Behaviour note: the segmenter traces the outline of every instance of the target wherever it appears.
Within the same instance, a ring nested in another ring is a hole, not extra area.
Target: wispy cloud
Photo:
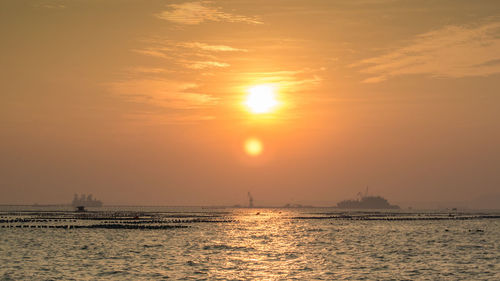
[[[149,125],[170,124],[177,125],[181,124],[185,125],[190,124],[197,124],[201,122],[208,121],[216,119],[216,117],[212,115],[208,114],[182,114],[178,113],[160,114],[156,112],[148,111],[139,111],[131,113],[127,113],[122,116],[130,122],[127,124],[136,124],[140,126]]]
[[[210,68],[220,68],[229,67],[230,64],[219,59],[217,53],[247,52],[248,50],[225,45],[213,45],[201,42],[177,42],[169,40],[155,39],[144,40],[148,46],[138,49],[133,49],[132,51],[143,55],[166,59],[181,67],[198,70]]]
[[[157,74],[166,72],[167,70],[163,68],[153,67],[132,67],[127,69],[130,73],[139,74],[143,73],[146,74]]]
[[[422,34],[413,39],[410,44],[383,55],[363,60],[352,66],[361,67],[360,71],[372,75],[362,82],[366,83],[379,83],[392,77],[411,74],[427,74],[437,77],[445,77],[454,78],[470,76],[485,76],[500,73],[500,22],[490,22],[472,26],[447,26],[437,30]]]
[[[191,62],[186,64],[186,67],[193,69],[204,69],[214,67],[220,67],[218,68],[227,67],[231,66],[227,63],[220,62],[214,61],[198,61],[196,62]]]
[[[154,120],[159,123],[189,123],[214,119],[215,117],[206,113],[219,103],[220,97],[205,93],[201,89],[205,84],[200,76],[216,69],[225,68],[231,65],[222,59],[230,57],[237,52],[247,52],[247,50],[226,45],[192,41],[182,42],[160,38],[150,38],[141,40],[145,46],[141,48],[136,48],[131,51],[144,55],[163,59],[160,63],[155,63],[154,67],[142,66],[128,67],[121,80],[108,84],[110,91],[125,101],[136,104],[133,111],[126,113],[129,119],[149,121]],[[191,83],[183,81],[195,81],[202,84]]]
[[[313,69],[305,68],[307,69],[295,70],[288,70],[265,72],[251,72],[243,74],[242,76],[252,77],[258,83],[264,83],[277,84],[285,88],[289,91],[300,91],[306,88],[311,88],[312,86],[316,86],[320,84],[322,79],[318,73],[324,71],[324,68],[317,69]]]
[[[109,85],[111,92],[121,97],[130,102],[150,105],[156,107],[175,109],[194,109],[209,106],[215,104],[217,99],[210,95],[197,92],[197,84],[168,80],[147,78],[149,79],[132,79],[111,83]]]
[[[164,58],[168,58],[167,53],[166,55],[166,50],[162,50],[157,48],[151,47],[146,47],[148,48],[140,49],[133,49],[132,51],[140,54],[155,57]]]
[[[44,1],[40,1],[33,6],[38,7],[50,9],[64,9],[66,8],[66,4],[61,0],[46,0]]]
[[[233,52],[238,51],[242,52],[246,52],[249,50],[236,48],[230,46],[224,45],[210,45],[205,43],[197,42],[185,42],[183,43],[179,43],[179,46],[183,46],[183,47],[199,49],[207,51],[224,52]]]
[[[188,2],[179,4],[171,4],[167,5],[168,9],[158,14],[157,17],[177,24],[194,25],[208,21],[223,22],[238,22],[254,24],[263,24],[255,17],[250,17],[229,13],[222,11],[222,8],[212,6],[212,1],[196,1],[192,2]]]

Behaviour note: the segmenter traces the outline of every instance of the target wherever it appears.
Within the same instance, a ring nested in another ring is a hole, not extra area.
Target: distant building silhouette
[[[85,194],[81,194],[79,197],[78,194],[75,194],[72,202],[71,205],[75,207],[100,207],[103,205],[101,201],[93,198],[92,194],[88,194],[87,197]]]
[[[254,205],[253,204],[253,197],[252,197],[250,192],[248,192],[249,206],[251,209]]]

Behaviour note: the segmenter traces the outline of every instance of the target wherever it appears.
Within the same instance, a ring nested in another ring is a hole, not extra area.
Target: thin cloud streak
[[[49,9],[65,9],[66,7],[66,3],[65,5],[64,1],[58,0],[48,0],[46,1],[40,1],[33,6],[37,7]]]
[[[180,46],[190,48],[200,49],[205,51],[226,52],[237,52],[235,51],[244,52],[248,52],[248,50],[244,49],[235,48],[230,46],[222,45],[211,45],[203,43],[197,42],[185,42],[187,43],[183,43],[177,44]]]
[[[143,55],[155,57],[162,58],[168,58],[168,56],[160,50],[152,48],[148,48],[144,49],[133,49],[132,51]]]
[[[158,18],[178,24],[191,25],[195,25],[210,21],[217,22],[238,22],[252,24],[261,24],[263,23],[256,18],[239,15],[223,12],[220,7],[214,7],[209,4],[213,3],[209,1],[197,1],[193,2],[189,2],[180,4],[173,4],[167,5],[168,9],[156,15]]]
[[[161,113],[146,111],[140,111],[138,112],[124,114],[124,118],[131,124],[136,124],[140,126],[149,125],[155,126],[159,124],[168,125],[166,124],[175,125],[180,125],[197,124],[201,122],[211,121],[216,119],[216,117],[212,115],[206,115],[193,113],[191,114],[182,113],[184,114],[174,113]]]
[[[155,67],[157,68],[151,67],[143,67],[137,66],[139,67],[132,67],[127,69],[128,71],[129,72],[135,74],[140,74],[144,73],[145,74],[156,74],[163,73],[167,72],[167,70],[163,68],[161,68]]]
[[[314,69],[306,68],[299,70],[286,70],[263,72],[253,72],[243,73],[237,74],[241,77],[252,77],[255,83],[272,84],[278,85],[283,88],[290,92],[298,92],[311,89],[318,86],[323,80],[319,74],[325,70],[324,68]]]
[[[147,79],[132,79],[119,82],[110,83],[109,88],[111,92],[123,98],[129,102],[143,104],[147,104],[156,107],[171,109],[193,109],[205,107],[216,104],[217,98],[207,94],[197,92],[198,84],[182,82],[172,80],[145,78]]]
[[[471,26],[447,26],[440,29],[419,35],[413,41],[411,45],[399,48],[387,54],[363,60],[351,67],[361,67],[360,72],[373,75],[362,81],[366,83],[378,83],[397,76],[415,74],[428,74],[435,77],[457,78],[471,76],[485,76],[500,73],[500,51],[500,22],[491,22],[486,24]]]
[[[199,62],[190,63],[186,64],[186,67],[193,69],[203,69],[215,67],[220,68],[229,67],[230,65],[231,64],[221,62],[213,61],[197,61]]]
[[[248,52],[248,50],[225,45],[212,45],[200,42],[176,42],[171,40],[153,39],[144,40],[149,45],[142,48],[131,50],[134,52],[143,55],[155,57],[170,60],[177,65],[184,68],[200,70],[200,69],[213,68],[222,68],[229,67],[230,64],[219,60],[219,58],[214,54],[220,53]]]

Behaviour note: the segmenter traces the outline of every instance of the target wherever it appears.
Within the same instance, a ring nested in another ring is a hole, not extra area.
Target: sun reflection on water
[[[244,271],[253,273],[253,277],[262,280],[275,280],[289,276],[291,270],[297,269],[296,267],[307,261],[299,254],[296,243],[297,239],[293,235],[291,219],[293,213],[281,210],[251,208],[235,210],[234,219],[238,221],[238,226],[226,229],[219,236],[220,239],[215,243],[220,243],[219,247],[229,250],[224,252],[225,257],[220,257],[226,260],[225,264],[232,268],[237,268]],[[228,271],[225,270],[218,273],[224,272],[225,276],[217,276],[222,278],[233,279],[243,278],[237,272],[227,277]]]

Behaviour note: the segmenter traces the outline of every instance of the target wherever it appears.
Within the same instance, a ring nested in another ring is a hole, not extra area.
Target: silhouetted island
[[[357,200],[345,200],[338,203],[336,207],[343,209],[400,209],[400,207],[396,205],[392,205],[384,198],[380,196],[364,196]]]

